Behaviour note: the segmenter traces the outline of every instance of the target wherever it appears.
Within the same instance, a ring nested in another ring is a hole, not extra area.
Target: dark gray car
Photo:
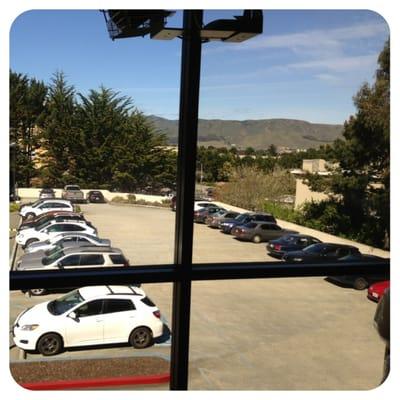
[[[299,232],[282,228],[278,224],[261,221],[252,221],[243,225],[237,226],[232,229],[232,233],[238,240],[253,241],[254,243],[258,243],[276,239],[285,235]]]

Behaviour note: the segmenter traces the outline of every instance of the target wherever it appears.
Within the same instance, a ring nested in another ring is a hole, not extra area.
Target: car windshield
[[[64,254],[62,250],[58,250],[60,251],[54,253],[54,254],[47,256],[43,258],[42,259],[42,264],[45,265],[49,265],[56,261],[63,256],[64,256]]]
[[[239,221],[240,222],[245,220],[247,216],[246,214],[239,214],[236,218],[235,216],[235,220]]]
[[[31,207],[35,207],[40,204],[41,204],[42,201],[40,200],[38,200],[34,202],[31,204]]]
[[[295,243],[297,239],[297,237],[296,236],[292,236],[288,235],[289,236],[285,236],[281,238],[282,241],[286,243]]]
[[[81,295],[78,289],[71,292],[48,303],[47,309],[51,314],[56,315],[60,315],[64,313],[83,301],[85,300]]]
[[[45,255],[50,257],[58,252],[63,249],[63,246],[61,244],[57,244],[56,246],[51,249],[45,251]]]
[[[49,224],[51,220],[49,219],[47,220],[46,220],[42,222],[36,226],[35,225],[35,230],[37,231],[41,231],[40,230],[48,225],[49,225]]]
[[[325,244],[321,243],[317,243],[319,244],[314,244],[307,247],[303,249],[304,252],[311,253],[319,253],[325,248]]]

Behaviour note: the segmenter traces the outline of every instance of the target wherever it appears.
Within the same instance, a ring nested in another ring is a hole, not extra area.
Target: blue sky
[[[343,123],[355,110],[352,98],[363,82],[373,82],[378,56],[389,34],[389,28],[381,15],[365,10],[298,10],[264,11],[264,30],[262,35],[240,44],[233,43],[211,42],[203,45],[200,109],[200,118],[238,119],[291,118],[323,123]],[[111,41],[108,35],[103,16],[98,10],[57,10],[51,11],[37,10],[23,13],[14,21],[10,33],[10,69],[49,82],[55,71],[64,71],[69,83],[84,94],[103,85],[131,97],[138,108],[146,114],[152,114],[171,119],[178,119],[181,40],[168,41],[151,40],[147,37]],[[220,18],[230,18],[234,15],[240,15],[242,11],[206,11],[205,22]],[[167,25],[178,27],[182,25],[182,13],[178,11]]]

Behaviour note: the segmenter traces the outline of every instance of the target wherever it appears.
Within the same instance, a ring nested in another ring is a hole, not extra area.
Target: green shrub
[[[15,203],[10,203],[9,206],[9,212],[17,212],[19,209],[19,204]]]
[[[114,197],[113,197],[111,201],[113,202],[120,203],[126,203],[127,201],[124,197],[120,196],[116,196]]]
[[[135,204],[136,202],[136,196],[133,194],[128,194],[127,198],[127,202],[131,204]]]

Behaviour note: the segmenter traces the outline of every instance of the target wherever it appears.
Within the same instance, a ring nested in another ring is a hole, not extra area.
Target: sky
[[[203,44],[199,117],[207,119],[233,119],[237,120],[279,118],[290,118],[322,123],[342,124],[355,110],[352,98],[364,82],[373,83],[379,54],[389,36],[389,28],[383,17],[373,11],[361,10],[265,10],[263,34],[242,43],[211,42]],[[97,10],[32,10],[19,15],[13,23],[10,32],[10,66],[12,70],[49,83],[56,70],[64,72],[69,84],[84,95],[102,85],[132,98],[136,107],[147,115],[151,114],[170,119],[178,119],[179,110],[180,64],[181,40],[163,41],[139,37],[112,41],[108,35],[103,14]],[[242,10],[205,10],[204,17],[205,22],[242,14]],[[169,27],[181,27],[183,14],[178,10],[168,22]]]

